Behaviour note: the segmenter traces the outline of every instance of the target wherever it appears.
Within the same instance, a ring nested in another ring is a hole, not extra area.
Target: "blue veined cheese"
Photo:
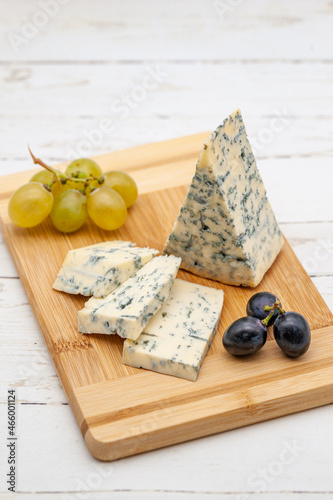
[[[139,248],[130,242],[116,241],[109,241],[69,251],[55,281],[53,288],[57,290],[73,294],[81,294],[85,296],[104,297],[129,278],[143,266],[159,253],[157,250],[148,248]]]
[[[103,299],[93,298],[88,300],[83,310],[79,311],[78,317],[79,321],[79,332],[86,333],[116,334],[124,338],[136,339],[144,329],[150,319],[160,308],[167,299],[177,274],[182,259],[172,256],[160,256],[154,258],[134,275]]]
[[[168,299],[158,312],[149,322],[140,336],[135,340],[125,340],[123,350],[123,363],[130,366],[148,369],[158,372],[175,376],[194,381],[196,380],[204,358],[216,333],[220,320],[223,303],[223,291],[176,279]]]
[[[172,232],[165,245],[164,253],[182,257],[182,268],[200,276],[213,279],[231,285],[257,286],[274,261],[283,245],[283,238],[266,193],[246,132],[240,110],[237,109],[213,132],[201,151],[196,167],[196,171]]]

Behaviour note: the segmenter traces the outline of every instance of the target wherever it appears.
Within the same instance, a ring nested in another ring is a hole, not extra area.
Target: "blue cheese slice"
[[[144,329],[150,319],[160,308],[167,299],[177,274],[182,259],[172,256],[160,256],[155,258],[147,264],[118,288],[103,299],[93,298],[88,300],[83,310],[79,311],[78,317],[79,321],[79,332],[86,333],[116,334],[124,338],[136,339]]]
[[[168,299],[155,316],[151,319],[137,340],[125,340],[123,351],[123,363],[134,367],[149,369],[154,371],[179,377],[193,381],[196,380],[202,363],[217,330],[220,320],[223,303],[223,291],[176,279]]]
[[[172,231],[165,245],[164,253],[182,257],[182,268],[200,276],[213,279],[231,285],[257,286],[274,261],[283,246],[283,238],[266,193],[246,132],[241,112],[237,109],[213,132],[201,151],[196,167],[196,171],[184,202]]]
[[[143,266],[159,253],[157,250],[148,248],[138,248],[130,242],[116,241],[109,241],[69,251],[55,281],[53,288],[59,291],[63,291],[72,294],[81,294],[85,296],[104,297],[129,278]]]

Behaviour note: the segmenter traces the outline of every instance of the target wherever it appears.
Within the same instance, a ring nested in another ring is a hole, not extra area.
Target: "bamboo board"
[[[7,213],[8,198],[14,189],[31,177],[31,172],[1,178],[0,189],[0,223],[4,238],[9,249],[83,436],[92,455],[101,460],[112,460],[322,405],[333,402],[333,316],[287,242],[274,264],[255,291],[268,290],[280,297],[285,309],[295,310],[307,316],[312,331],[312,344],[306,356],[293,360],[285,357],[274,342],[268,342],[258,354],[242,359],[233,358],[222,349],[221,339],[224,331],[231,322],[245,314],[245,306],[254,289],[228,286],[200,278],[183,271],[178,274],[179,278],[225,290],[225,298],[221,324],[196,382],[192,382],[165,375],[129,367],[122,364],[122,341],[118,336],[82,335],[77,332],[77,311],[82,308],[86,299],[54,291],[51,287],[68,250],[110,239],[130,240],[141,246],[149,246],[162,250],[186,194],[186,185],[190,182],[201,145],[207,134],[193,136],[118,152],[96,158],[104,169],[122,169],[131,173],[138,182],[141,194],[137,202],[130,211],[126,224],[120,230],[110,233],[99,229],[91,223],[72,235],[64,235],[56,232],[48,220],[36,228],[25,230],[15,227],[9,220]]]

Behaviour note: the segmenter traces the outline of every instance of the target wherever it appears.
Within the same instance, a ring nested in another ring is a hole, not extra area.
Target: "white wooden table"
[[[82,155],[91,155],[211,129],[238,105],[242,110],[269,196],[283,231],[329,306],[333,311],[333,28],[333,6],[329,0],[166,0],[79,1],[71,0],[18,0],[12,2],[1,1],[0,100],[0,174],[4,175],[32,168],[26,144],[47,161],[56,162]],[[7,419],[7,388],[17,388],[18,462],[17,495],[23,499],[192,499],[324,499],[333,498],[333,458],[332,405],[106,464],[99,463],[89,455],[70,409],[11,259],[0,235],[0,412],[0,498],[13,498],[6,485],[7,459],[6,439]]]

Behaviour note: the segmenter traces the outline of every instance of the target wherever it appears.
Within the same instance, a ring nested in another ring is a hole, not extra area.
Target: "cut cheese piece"
[[[221,314],[223,302],[223,291],[176,279],[168,299],[159,311],[149,322],[137,340],[126,340],[123,349],[123,363],[138,368],[144,368],[194,381],[196,380],[202,363],[217,330]]]
[[[271,266],[283,245],[283,238],[271,207],[249,143],[240,110],[236,110],[213,132],[200,154],[196,167],[196,171],[172,232],[165,245],[164,253],[182,257],[182,268],[200,276],[217,280],[226,284],[250,286],[254,287],[259,284],[265,273]]]
[[[104,297],[129,278],[143,266],[159,253],[157,250],[148,248],[138,248],[130,242],[116,241],[109,241],[69,251],[55,281],[53,288],[57,290],[73,294],[81,294],[85,296]]]
[[[141,333],[151,317],[158,311],[168,297],[179,268],[181,259],[173,256],[160,256],[155,258],[147,264],[134,275],[103,299],[93,298],[88,300],[83,310],[79,311],[79,332],[86,333],[116,334],[124,338],[136,339]]]

